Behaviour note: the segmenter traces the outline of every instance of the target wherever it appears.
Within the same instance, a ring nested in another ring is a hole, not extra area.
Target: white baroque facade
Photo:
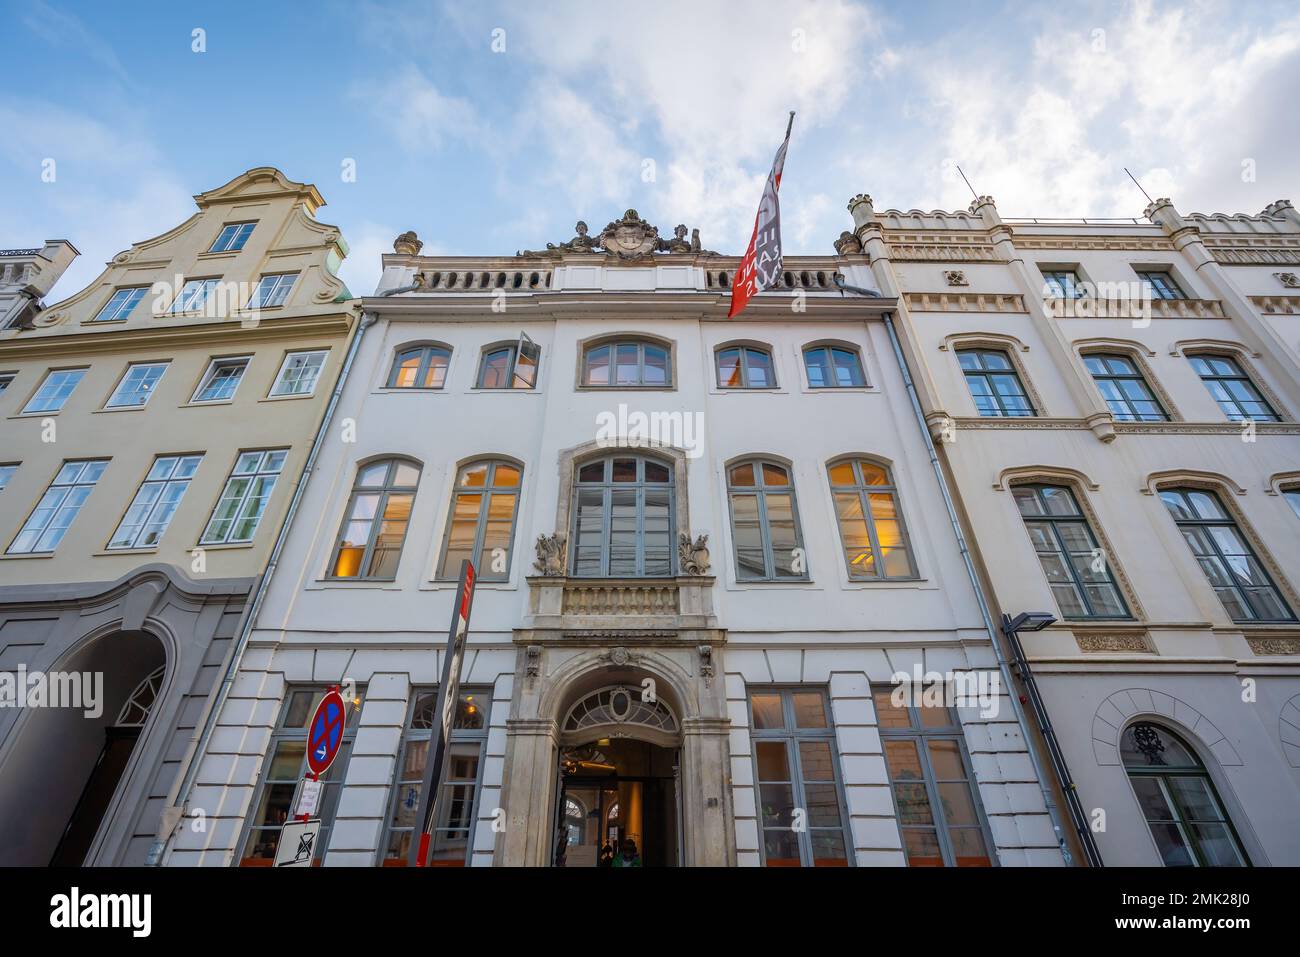
[[[1003,220],[990,197],[980,197],[964,212],[877,211],[868,195],[850,202],[855,230],[837,244],[854,262],[869,262],[882,293],[900,299],[898,318],[930,426],[958,488],[996,605],[1005,613],[1049,612],[1058,623],[1020,637],[1102,860],[1105,865],[1300,864],[1300,423],[1300,217],[1288,201],[1275,202],[1258,215],[1182,215],[1164,198],[1148,206],[1146,221]]]
[[[899,300],[841,294],[832,277],[871,286],[870,265],[862,256],[787,259],[788,288],[756,297],[738,320],[725,319],[734,259],[706,252],[680,228],[665,242],[631,210],[602,234],[511,257],[423,257],[413,233],[395,242],[317,459],[216,722],[165,862],[176,866],[268,863],[302,769],[304,715],[325,687],[341,682],[353,702],[345,752],[328,774],[323,806],[325,866],[404,863],[461,557],[471,557],[480,570],[434,849],[439,864],[584,866],[631,837],[646,864],[1062,864],[1063,857],[1022,727],[1002,684],[994,648],[883,322]],[[989,705],[895,707],[889,698],[894,674],[993,675]],[[656,433],[638,446],[638,413]]]

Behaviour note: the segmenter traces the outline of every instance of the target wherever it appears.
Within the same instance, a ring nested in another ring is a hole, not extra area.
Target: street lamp
[[[1046,612],[1023,612],[1013,617],[1004,614],[1002,618],[1003,630],[1007,634],[1023,632],[1036,632],[1052,624],[1057,620],[1055,616]]]

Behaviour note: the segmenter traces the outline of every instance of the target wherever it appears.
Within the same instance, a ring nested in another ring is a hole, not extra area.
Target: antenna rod
[[[959,165],[956,167],[963,180],[971,191],[974,198],[978,200],[978,195]]]
[[[1150,203],[1154,202],[1153,198],[1147,192],[1140,183],[1127,168],[1124,168],[1125,173],[1129,175],[1130,178],[1144,195]]]

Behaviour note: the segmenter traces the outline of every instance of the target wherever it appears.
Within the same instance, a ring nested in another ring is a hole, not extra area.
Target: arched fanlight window
[[[891,471],[882,464],[863,459],[849,459],[832,463],[829,468],[830,483],[849,576],[853,579],[906,579],[915,577],[916,572]]]
[[[675,525],[674,476],[671,464],[649,456],[613,455],[576,466],[571,537],[572,574],[577,577],[670,577],[674,572],[673,532]]]
[[[480,581],[503,581],[508,579],[517,511],[522,478],[522,467],[511,462],[494,460],[479,460],[460,467],[453,492],[452,511],[439,568],[439,578],[453,580],[459,576],[462,559],[469,559],[474,565]]]
[[[114,726],[126,726],[143,727],[159,692],[166,669],[166,665],[161,665],[140,681],[127,698],[120,710]]]
[[[671,354],[668,346],[656,342],[637,340],[604,341],[587,347],[583,355],[582,386],[598,388],[666,388],[672,386]]]
[[[577,732],[609,725],[628,725],[641,726],[658,731],[676,733],[679,727],[675,715],[658,697],[650,701],[645,700],[641,687],[614,685],[588,694],[572,706],[561,725],[563,732]]]
[[[404,541],[420,471],[418,464],[402,459],[383,459],[359,467],[331,563],[328,577],[338,579],[393,580]]]
[[[450,348],[432,345],[422,345],[401,350],[396,354],[388,383],[388,388],[440,389],[444,387],[451,354]]]
[[[727,469],[727,486],[738,580],[763,581],[807,579],[808,575],[793,485],[788,469],[779,463],[755,459],[733,464]]]
[[[1120,754],[1147,824],[1165,866],[1249,866],[1249,862],[1206,769],[1191,747],[1175,734],[1162,726],[1138,721],[1126,728],[1121,737]]]

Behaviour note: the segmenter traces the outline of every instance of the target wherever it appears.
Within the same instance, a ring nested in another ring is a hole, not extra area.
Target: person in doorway
[[[613,848],[609,841],[606,841],[601,848],[598,861],[598,866],[603,868],[612,866],[615,857],[615,853]]]
[[[636,841],[628,837],[622,842],[621,851],[614,858],[611,867],[642,867],[642,861],[637,849]]]

